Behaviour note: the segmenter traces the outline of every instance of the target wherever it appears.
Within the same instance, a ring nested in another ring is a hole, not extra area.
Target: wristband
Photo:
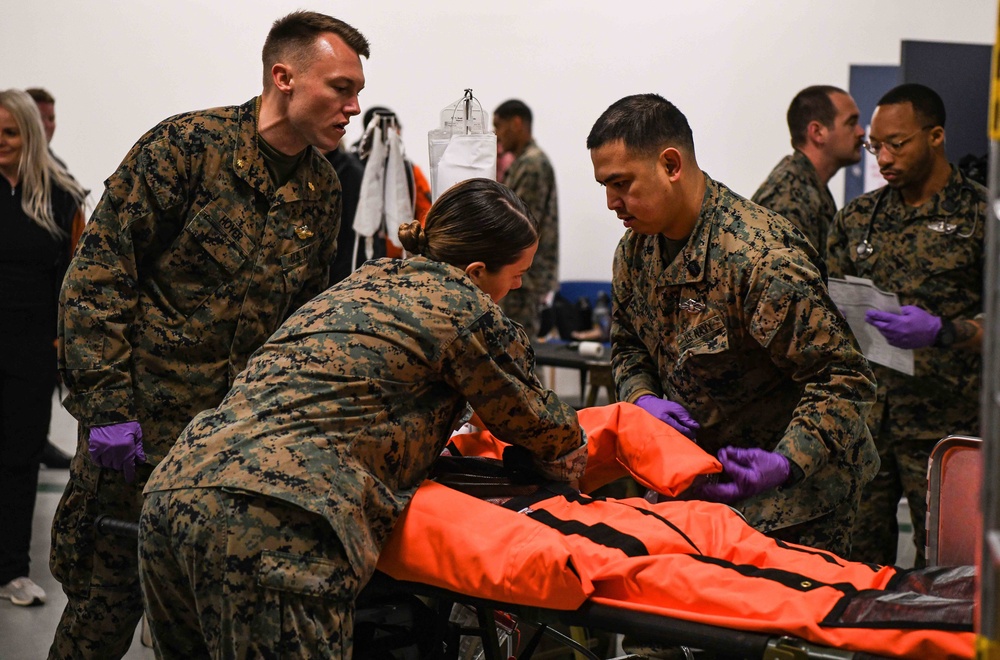
[[[941,348],[946,348],[950,347],[955,343],[956,335],[955,325],[950,319],[942,318],[942,322],[941,327],[935,339],[933,346]]]

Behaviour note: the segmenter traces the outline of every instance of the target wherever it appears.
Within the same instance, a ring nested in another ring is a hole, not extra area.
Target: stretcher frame
[[[764,660],[857,660],[878,656],[818,646],[793,637],[742,631],[617,608],[588,601],[576,610],[560,610],[523,606],[462,595],[425,584],[399,581],[377,570],[363,592],[368,600],[379,601],[375,606],[359,606],[355,614],[356,622],[372,621],[378,618],[374,610],[395,606],[414,596],[430,599],[437,604],[434,628],[434,650],[422,660],[457,660],[461,636],[475,636],[482,640],[484,660],[507,660],[506,654],[502,654],[494,618],[496,611],[512,614],[520,621],[538,626],[517,660],[530,660],[544,635],[571,649],[580,657],[596,660],[602,659],[579,643],[553,629],[553,625],[581,626],[624,635],[651,647],[694,649],[709,653],[718,660],[757,658]],[[138,524],[100,515],[93,521],[96,532],[138,540]],[[449,619],[453,604],[464,604],[476,609],[479,627],[471,628],[452,623]],[[401,647],[413,641],[407,631],[402,631],[381,642],[385,650]],[[630,655],[624,658],[640,658],[644,656]]]
[[[477,636],[482,642],[484,660],[506,660],[509,656],[502,652],[494,617],[496,612],[510,613],[519,621],[535,626],[536,630],[521,651],[518,660],[531,660],[543,634],[573,651],[578,659],[603,660],[580,643],[552,628],[556,625],[584,627],[622,635],[646,647],[665,650],[672,649],[680,650],[686,658],[694,658],[693,650],[702,654],[696,657],[717,660],[761,659],[766,660],[873,660],[883,656],[820,646],[792,636],[750,632],[682,620],[650,613],[623,609],[589,601],[574,610],[560,610],[518,605],[464,595],[422,583],[399,581],[377,570],[362,592],[355,614],[355,623],[378,620],[387,608],[406,608],[415,598],[427,599],[436,604],[433,615],[433,640],[430,652],[422,656],[420,660],[457,660],[461,637]],[[138,540],[138,524],[99,514],[93,523],[96,533]],[[415,643],[414,629],[404,626],[378,642],[381,652],[412,647]],[[455,603],[475,608],[479,625],[473,628],[451,622],[450,615]],[[648,656],[631,654],[614,660],[640,660]]]
[[[490,624],[496,611],[512,614],[520,621],[537,627],[536,631],[523,648],[517,660],[531,660],[543,634],[573,650],[580,657],[596,660],[602,659],[574,640],[552,629],[552,625],[578,626],[624,635],[631,640],[652,648],[700,651],[717,660],[761,659],[766,660],[851,660],[874,659],[880,656],[816,645],[794,637],[744,631],[676,619],[660,615],[617,608],[588,601],[576,610],[559,610],[524,606],[467,596],[421,583],[399,581],[377,570],[365,589],[366,593],[389,598],[393,595],[414,595],[430,599],[438,604],[438,637],[436,641],[441,654],[431,656],[426,660],[456,660],[458,637],[472,635],[482,639],[485,660],[507,660],[508,655],[502,652],[495,626]],[[454,603],[475,607],[480,625],[473,629],[450,624],[447,619]],[[626,655],[619,659],[632,658],[639,660],[643,655]]]

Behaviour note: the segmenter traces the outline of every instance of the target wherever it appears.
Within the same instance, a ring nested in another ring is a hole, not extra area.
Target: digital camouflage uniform
[[[501,302],[501,307],[509,317],[522,325],[530,338],[537,337],[539,326],[539,305],[542,298],[559,287],[559,227],[557,193],[554,171],[547,156],[532,140],[511,164],[504,176],[504,183],[524,201],[536,222],[539,236],[539,246],[529,271],[523,276],[521,289],[511,290]]]
[[[576,412],[541,386],[533,372],[534,355],[527,338],[460,269],[420,257],[409,260],[382,259],[370,262],[296,312],[254,357],[219,407],[197,416],[150,478],[140,531],[140,565],[149,618],[159,651],[166,657],[271,657],[239,634],[241,630],[277,630],[281,622],[335,610],[342,625],[297,628],[301,647],[289,655],[308,658],[311,648],[331,649],[333,657],[350,657],[352,602],[374,570],[378,555],[393,525],[471,405],[495,436],[531,449],[546,474],[564,480],[581,474],[587,457]],[[300,511],[286,526],[305,530],[302,539],[287,529],[288,543],[244,530],[256,528],[252,515],[266,515],[260,529],[280,531],[290,511]],[[247,499],[263,504],[227,530],[227,509],[246,506]]]
[[[828,229],[837,211],[836,204],[828,186],[821,182],[815,167],[806,155],[796,149],[792,154],[784,157],[754,194],[752,201],[784,217],[804,233],[812,246],[822,255],[825,251]]]
[[[670,263],[664,237],[626,231],[615,253],[613,278],[612,367],[620,401],[634,402],[642,394],[662,395],[683,405],[700,424],[697,443],[712,455],[725,446],[758,447],[785,455],[805,477],[787,486],[746,499],[737,505],[752,526],[772,536],[844,554],[850,549],[850,531],[862,486],[871,479],[878,467],[877,453],[864,421],[876,395],[873,375],[842,316],[838,313],[813,262],[815,251],[785,220],[743,198],[706,176],[707,188],[701,212],[685,247]]]
[[[112,537],[95,537],[90,523],[100,514],[137,522],[146,478],[196,412],[218,405],[249,357],[293,310],[326,288],[339,223],[340,187],[332,168],[319,152],[310,147],[287,183],[275,190],[257,144],[255,99],[242,105],[179,115],[162,122],[140,139],[106,183],[105,193],[86,228],[61,293],[60,367],[69,391],[67,409],[81,424],[69,483],[56,512],[52,532],[51,571],[70,597],[49,657],[120,657],[128,647],[142,610],[134,542]],[[88,456],[89,427],[136,419],[141,425],[147,464],[138,466],[136,482],[127,485],[121,472],[96,466]]]
[[[900,305],[915,305],[945,319],[971,319],[983,311],[984,241],[987,191],[954,168],[946,187],[920,207],[906,207],[899,192],[888,187],[867,193],[850,202],[836,217],[828,241],[828,266],[831,277],[856,276],[870,279],[881,289],[898,294]],[[936,441],[952,433],[978,435],[981,354],[973,349],[929,347],[914,350],[915,372],[913,377],[880,365],[873,365],[878,383],[878,398],[868,421],[882,459],[882,469],[866,489],[855,532],[853,559],[883,564],[895,563],[898,541],[897,508],[902,494],[908,498],[919,567],[924,561],[928,457]],[[867,259],[860,259],[856,248],[864,239],[870,223],[873,252]],[[942,220],[954,226],[952,234],[934,231],[927,225]],[[884,190],[884,198],[873,221],[872,212]]]

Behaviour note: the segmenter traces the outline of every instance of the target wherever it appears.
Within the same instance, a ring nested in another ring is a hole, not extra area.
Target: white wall
[[[350,2],[283,0],[6,0],[0,16],[0,60],[5,68],[0,88],[44,86],[57,98],[58,129],[52,146],[97,199],[106,178],[138,137],[159,120],[177,112],[243,101],[260,92],[260,47],[273,19],[304,7],[335,15],[360,29],[372,42],[372,58],[364,63],[368,82],[361,105],[388,105],[399,113],[409,156],[427,167],[426,132],[437,123],[438,112],[470,86],[488,111],[511,96],[523,99],[534,110],[536,139],[555,164],[560,192],[563,279],[610,279],[610,258],[622,230],[594,179],[584,139],[596,118],[610,103],[627,94],[655,91],[677,104],[692,123],[700,165],[713,176],[749,197],[780,157],[789,151],[784,115],[792,95],[804,86],[823,83],[847,87],[849,64],[898,64],[900,39],[993,43],[998,5],[992,0],[619,0],[608,2],[557,0],[452,1],[357,0]],[[843,183],[840,175],[830,183],[836,198],[842,199]],[[359,135],[352,124],[351,143]]]

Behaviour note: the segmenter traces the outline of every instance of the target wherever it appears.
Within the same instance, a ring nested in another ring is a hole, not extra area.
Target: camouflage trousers
[[[849,555],[852,547],[852,532],[859,507],[860,489],[852,489],[850,495],[830,512],[815,519],[766,532],[766,535],[776,540],[793,543],[823,550],[845,558]]]
[[[99,514],[133,522],[138,521],[142,503],[142,490],[152,468],[147,465],[138,465],[136,480],[128,485],[121,472],[100,468],[91,462],[84,449],[78,451],[71,464],[71,476],[54,516],[51,535],[50,570],[62,586],[68,600],[59,622],[49,654],[50,659],[89,658],[121,658],[130,647],[136,627],[142,616],[142,604],[139,586],[135,539],[96,534],[93,523]]]
[[[139,563],[143,595],[157,659],[218,658],[351,658],[355,598],[361,585],[346,557],[341,543],[325,520],[305,510],[262,496],[205,488],[150,493],[140,519]]]
[[[540,326],[539,296],[535,291],[523,288],[512,290],[500,301],[500,305],[507,317],[521,325],[531,340],[537,339]]]
[[[876,440],[881,462],[880,470],[864,491],[855,526],[853,548],[849,559],[883,565],[897,562],[898,532],[897,510],[902,495],[907,498],[913,530],[913,541],[916,552],[915,567],[923,567],[926,563],[925,553],[927,502],[927,479],[929,456],[938,440],[899,439],[888,433],[880,433]]]

